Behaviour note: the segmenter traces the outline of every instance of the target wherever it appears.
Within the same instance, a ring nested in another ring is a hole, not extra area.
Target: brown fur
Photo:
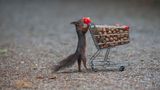
[[[78,38],[78,41],[77,48],[74,54],[69,55],[69,56],[58,63],[59,64],[54,67],[54,71],[57,71],[66,67],[70,67],[71,66],[77,61],[78,61],[78,70],[80,73],[81,69],[81,61],[82,61],[85,68],[87,69],[86,62],[86,37],[85,35],[88,30],[89,26],[87,24],[87,27],[83,27],[83,23],[81,19],[80,20],[70,23],[75,25]]]

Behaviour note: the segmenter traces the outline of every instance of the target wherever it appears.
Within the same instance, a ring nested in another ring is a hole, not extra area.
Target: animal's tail
[[[74,54],[72,54],[67,57],[58,63],[58,65],[55,65],[54,68],[54,72],[55,72],[61,69],[72,66],[76,61],[78,58],[78,57],[75,52]]]

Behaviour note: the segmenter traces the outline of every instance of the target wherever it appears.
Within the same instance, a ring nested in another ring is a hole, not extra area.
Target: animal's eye
[[[83,26],[83,23],[81,22],[78,24],[81,26]]]

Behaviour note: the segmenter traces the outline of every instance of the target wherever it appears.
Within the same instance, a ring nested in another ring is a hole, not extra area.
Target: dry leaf
[[[56,79],[58,77],[54,76],[50,76],[47,78],[52,79]]]
[[[32,87],[32,83],[30,81],[24,80],[16,80],[15,84],[16,82],[15,87],[18,88],[31,88]]]
[[[56,79],[56,77],[49,77],[49,79]]]
[[[44,77],[42,76],[37,76],[36,79],[44,79]]]

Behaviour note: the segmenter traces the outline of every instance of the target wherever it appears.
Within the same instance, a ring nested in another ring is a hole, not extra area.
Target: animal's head
[[[83,18],[77,21],[74,21],[70,23],[73,24],[76,26],[76,30],[81,30],[79,31],[87,32],[89,28],[90,22],[91,24],[91,19],[88,17],[83,17]]]

